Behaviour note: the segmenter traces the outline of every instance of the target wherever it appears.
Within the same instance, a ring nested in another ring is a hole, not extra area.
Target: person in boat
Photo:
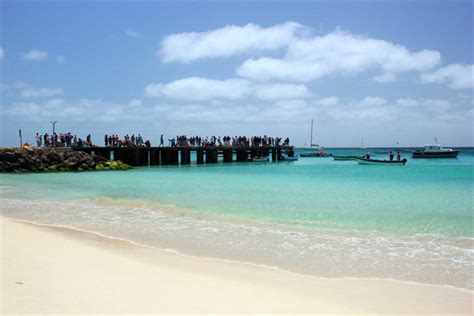
[[[370,155],[371,157],[369,150],[366,150],[365,158],[368,159],[370,159]]]
[[[390,151],[389,154],[389,160],[392,161],[393,161],[394,157],[394,155],[392,151]]]
[[[399,150],[397,153],[397,161],[401,161],[401,156]]]

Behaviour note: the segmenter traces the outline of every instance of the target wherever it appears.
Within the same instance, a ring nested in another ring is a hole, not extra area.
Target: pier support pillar
[[[251,159],[255,157],[260,156],[260,152],[261,153],[259,148],[252,147],[250,150],[250,157]]]
[[[276,162],[277,161],[276,157],[277,159],[277,154],[276,149],[274,146],[271,151],[271,156],[272,162]]]
[[[118,148],[117,146],[114,151],[114,160],[119,160],[128,164],[130,164],[130,160],[126,159],[126,158],[124,154],[123,148]]]
[[[197,149],[196,152],[196,163],[199,164],[203,164],[204,162],[204,150],[202,149]]]
[[[181,156],[181,165],[187,165],[191,163],[191,154],[189,149],[188,148],[184,148],[183,150],[182,148],[180,152]]]
[[[226,162],[232,162],[233,160],[233,153],[232,149],[224,149],[223,152],[223,161]]]
[[[155,149],[150,149],[150,166],[160,165],[159,156],[159,150]]]
[[[237,161],[240,162],[247,162],[248,160],[248,153],[246,149],[238,149],[237,152]]]
[[[134,162],[130,165],[135,166],[141,166],[142,164],[141,158],[140,155],[140,150],[138,149],[134,149],[132,152],[132,160],[130,161]]]
[[[207,149],[206,150],[206,163],[217,163],[218,161],[218,150],[215,148],[209,148]]]
[[[173,148],[166,148],[161,151],[162,156],[161,157],[161,163],[165,165],[177,165],[179,162],[179,152],[177,149]]]

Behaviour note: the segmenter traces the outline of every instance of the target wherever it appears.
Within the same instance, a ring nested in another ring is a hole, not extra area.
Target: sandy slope
[[[291,313],[305,312],[316,313],[332,312],[341,313],[402,313],[472,313],[473,295],[468,292],[446,287],[420,285],[381,280],[352,280],[320,279],[257,266],[182,256],[144,248],[87,234],[62,229],[41,227],[1,218],[2,256],[2,313],[11,313],[206,313],[210,312],[225,313],[272,313],[276,312]]]

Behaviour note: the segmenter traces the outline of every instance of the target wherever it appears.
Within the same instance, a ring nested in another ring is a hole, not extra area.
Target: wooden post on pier
[[[165,148],[161,150],[162,157],[161,155],[161,163],[164,165],[175,165],[179,164],[179,151],[175,148]]]
[[[272,161],[272,162],[276,162],[277,160],[277,154],[276,149],[274,146],[271,151]]]
[[[179,164],[179,151],[175,148],[173,148],[170,152],[171,163],[169,164],[175,165]]]
[[[139,158],[141,158],[140,151],[139,149],[135,149],[132,153],[133,154],[132,161],[133,161],[132,165],[139,166],[143,165],[142,163],[144,162]]]
[[[255,157],[260,156],[260,148],[256,147],[251,147],[250,152],[250,157],[251,159]]]
[[[206,163],[217,163],[218,161],[218,152],[217,148],[206,148]]]
[[[124,156],[124,152],[122,148],[115,148],[114,151],[114,160],[119,160],[125,162]],[[129,161],[128,162],[129,164]]]
[[[203,164],[204,162],[204,150],[202,149],[197,149],[196,152],[196,163],[199,164]]]
[[[189,149],[187,148],[183,148],[185,149],[181,149],[181,165],[187,165],[191,163],[191,154]]]
[[[154,149],[150,149],[150,165],[153,166],[158,165],[160,164],[159,157],[159,150]]]
[[[247,162],[248,160],[248,153],[246,149],[244,148],[240,149],[237,149],[237,161],[240,162]]]
[[[232,162],[233,160],[233,153],[232,149],[228,148],[224,149],[223,150],[223,161],[226,162]]]

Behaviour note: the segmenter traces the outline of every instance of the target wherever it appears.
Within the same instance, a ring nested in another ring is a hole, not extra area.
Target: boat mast
[[[311,128],[310,143],[310,149],[313,145],[313,120],[312,118],[311,124]]]

